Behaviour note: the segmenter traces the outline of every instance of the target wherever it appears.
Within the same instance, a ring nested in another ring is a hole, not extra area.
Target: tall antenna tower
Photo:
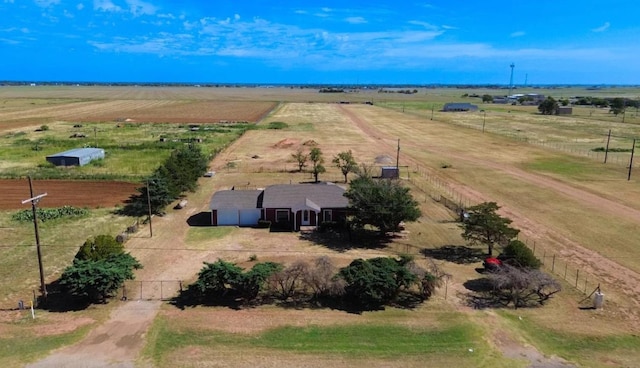
[[[510,65],[511,71],[509,87],[509,96],[513,95],[512,94],[513,84],[513,73],[515,65],[513,62]]]

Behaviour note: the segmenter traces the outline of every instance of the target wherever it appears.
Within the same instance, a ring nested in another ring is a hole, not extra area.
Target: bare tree
[[[542,305],[555,294],[561,290],[561,285],[549,275],[536,269],[522,269],[507,265],[503,265],[500,269],[490,274],[487,278],[489,283],[493,288],[492,295],[497,298],[497,301],[506,306],[512,303],[515,308],[537,306]]]
[[[309,264],[300,260],[295,262],[283,270],[272,275],[269,280],[269,285],[276,293],[280,299],[285,300],[294,296],[295,293],[301,290],[303,277],[309,272]]]
[[[307,162],[309,158],[308,154],[303,152],[303,151],[300,147],[296,152],[292,154],[292,158],[294,159],[298,166],[298,172],[302,172],[303,168],[307,166]]]
[[[307,273],[304,275],[303,282],[312,290],[314,297],[331,296],[340,295],[344,294],[345,281],[341,279],[333,279],[337,272],[337,269],[329,257],[323,256],[316,259],[314,266],[309,268]]]

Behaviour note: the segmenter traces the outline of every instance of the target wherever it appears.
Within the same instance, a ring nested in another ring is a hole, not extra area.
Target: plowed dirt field
[[[39,207],[60,207],[65,205],[94,208],[101,207],[115,207],[124,203],[140,184],[125,182],[81,181],[53,180],[33,180],[34,195],[45,193],[49,194],[39,203]],[[0,209],[21,209],[28,208],[28,205],[24,205],[20,202],[30,197],[28,180],[24,179],[0,179]]]

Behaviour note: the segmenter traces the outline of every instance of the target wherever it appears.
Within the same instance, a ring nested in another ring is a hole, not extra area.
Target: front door
[[[310,211],[308,210],[303,210],[302,212],[302,216],[301,225],[303,226],[307,226],[311,224],[310,219]]]

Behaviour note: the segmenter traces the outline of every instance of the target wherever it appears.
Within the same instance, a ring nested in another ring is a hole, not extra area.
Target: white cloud
[[[158,8],[151,3],[140,0],[126,0],[126,2],[129,7],[130,12],[135,16],[148,15],[153,15],[157,12]]]
[[[297,14],[308,14],[308,12],[304,10],[295,10],[294,13]]]
[[[367,20],[365,18],[358,16],[354,17],[349,17],[345,18],[345,21],[352,24],[362,24],[367,23]]]
[[[510,37],[514,38],[519,37],[521,37],[527,34],[523,31],[517,31],[512,33],[511,32]]]
[[[234,14],[234,20],[238,21],[239,20],[241,19],[240,15],[238,14]]]
[[[14,3],[14,0],[4,0],[4,3]]]
[[[459,28],[456,27],[447,25],[443,25],[440,27],[446,30],[455,30]]]
[[[332,10],[333,9],[326,7],[324,7],[320,9],[324,12],[331,12]]]
[[[83,3],[79,3],[76,5],[76,9],[80,10],[84,9],[85,5]]]
[[[610,28],[610,24],[609,22],[605,22],[602,26],[592,29],[593,32],[603,32]]]
[[[122,8],[121,7],[116,5],[110,0],[94,0],[93,2],[94,10],[97,10],[107,12],[121,12]]]
[[[0,43],[8,44],[11,45],[15,45],[20,43],[21,42],[12,39],[0,38]]]
[[[49,7],[53,5],[56,5],[60,3],[60,0],[35,0],[36,5],[37,5],[44,8]],[[12,3],[14,2],[12,1],[11,1]]]
[[[427,22],[421,21],[411,20],[407,22],[410,24],[420,26],[426,28],[424,29],[434,30],[438,29],[438,27],[434,25]]]

